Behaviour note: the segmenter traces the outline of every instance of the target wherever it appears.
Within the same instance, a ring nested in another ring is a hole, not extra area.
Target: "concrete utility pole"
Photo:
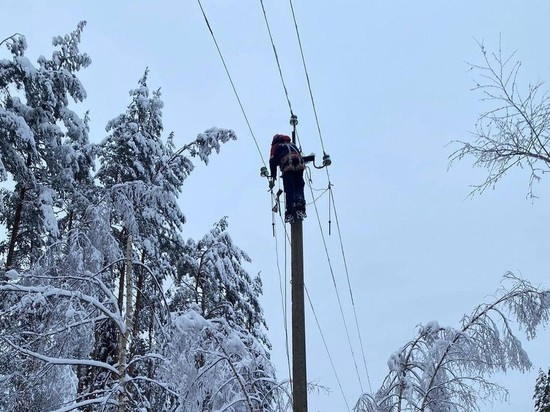
[[[302,220],[296,219],[291,225],[291,267],[292,325],[293,378],[292,384],[293,388],[293,412],[307,412],[307,383],[306,360],[305,316],[304,309],[304,276],[303,253],[303,227]],[[292,142],[296,145],[296,126],[298,123],[297,117],[292,115],[289,123],[293,126],[292,137]]]

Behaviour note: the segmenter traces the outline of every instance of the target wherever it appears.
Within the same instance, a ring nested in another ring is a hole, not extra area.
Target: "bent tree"
[[[505,372],[510,369],[524,371],[531,369],[531,362],[514,330],[510,319],[512,315],[529,340],[535,338],[539,327],[547,324],[550,318],[550,290],[541,290],[508,272],[504,279],[505,284],[494,301],[480,305],[469,315],[464,316],[459,327],[444,327],[435,322],[430,322],[419,327],[417,336],[391,355],[388,361],[389,372],[380,388],[373,394],[363,394],[353,410],[357,412],[385,412],[416,411],[420,412],[457,411],[469,412],[479,410],[478,401],[506,398],[507,390],[489,379],[495,372]]]

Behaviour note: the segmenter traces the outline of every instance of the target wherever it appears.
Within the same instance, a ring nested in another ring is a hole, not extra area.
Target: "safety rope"
[[[228,77],[234,93],[246,122],[251,135],[253,139],[261,159],[265,168],[266,164],[257,140],[253,131],[251,125],[247,116],[240,98],[237,92],[236,87],[233,81],[227,65],[224,58],[215,36],[206,14],[201,2],[201,0],[197,0],[207,26],[209,30],[214,42]]]

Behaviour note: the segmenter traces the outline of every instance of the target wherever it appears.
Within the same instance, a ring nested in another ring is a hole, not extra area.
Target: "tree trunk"
[[[124,302],[124,292],[125,272],[126,265],[121,265],[119,281],[118,298],[117,302],[118,304],[119,311],[122,313],[123,306]]]
[[[19,201],[16,207],[12,229],[11,231],[8,252],[6,260],[6,269],[12,268],[13,264],[13,259],[15,251],[15,246],[19,232],[20,225],[23,206],[25,196],[26,192],[26,188],[22,187],[20,191]]]
[[[125,386],[125,379],[127,375],[127,354],[130,332],[132,329],[132,236],[128,235],[127,243],[125,271],[125,289],[126,307],[124,321],[124,328],[119,331],[119,381],[121,390],[120,391],[118,401],[118,411],[123,412],[127,411],[126,393]]]
[[[137,354],[142,356],[142,353],[137,353],[137,337],[140,331],[139,330],[143,323],[144,322],[140,322],[141,312],[143,308],[143,298],[142,291],[144,286],[145,270],[143,266],[141,266],[138,275],[136,286],[136,298],[134,308],[133,317],[133,321],[131,335],[131,339],[132,343],[130,352],[132,357]],[[141,261],[142,265],[144,264],[146,253],[142,251]],[[131,375],[135,367],[133,364],[129,371]]]

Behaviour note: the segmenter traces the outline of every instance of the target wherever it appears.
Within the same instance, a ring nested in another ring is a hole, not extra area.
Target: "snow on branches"
[[[498,398],[507,396],[506,389],[490,381],[489,377],[496,372],[505,372],[511,369],[523,372],[531,368],[531,363],[518,338],[508,317],[509,313],[514,316],[520,329],[524,331],[528,339],[534,339],[538,327],[548,323],[550,314],[550,291],[537,289],[528,282],[508,273],[503,280],[511,286],[499,290],[499,295],[492,303],[479,305],[470,315],[464,317],[459,328],[442,327],[436,321],[420,326],[417,337],[409,342],[392,355],[388,362],[389,372],[379,390],[374,394],[364,394],[353,409],[357,412],[436,411],[469,412],[479,409],[477,400]]]

